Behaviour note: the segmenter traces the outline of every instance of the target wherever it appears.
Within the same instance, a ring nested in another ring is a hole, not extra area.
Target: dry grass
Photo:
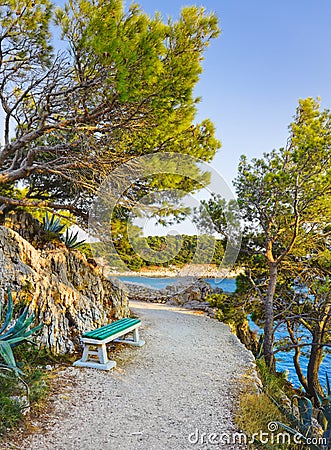
[[[236,418],[236,423],[246,434],[249,438],[249,440],[254,440],[254,443],[249,443],[249,449],[254,450],[262,449],[267,450],[294,450],[296,447],[292,444],[276,444],[277,435],[282,434],[284,430],[280,427],[278,428],[275,422],[279,422],[286,423],[286,418],[282,415],[278,409],[271,401],[267,395],[263,393],[259,394],[253,394],[249,393],[241,396],[240,403],[240,413]],[[262,445],[259,441],[259,438],[262,438]],[[269,439],[269,444],[265,441]]]
[[[243,390],[239,400],[239,409],[236,418],[236,422],[239,428],[245,432],[247,436],[251,439],[254,434],[257,438],[263,433],[267,433],[270,439],[285,430],[280,427],[272,434],[270,430],[275,426],[275,422],[280,422],[288,425],[287,420],[272,401],[269,396],[271,396],[281,403],[281,397],[284,397],[284,390],[287,395],[290,395],[288,383],[282,376],[270,373],[266,368],[262,362],[258,362],[258,368],[259,376],[263,383],[265,392],[259,393],[253,390],[244,382],[247,387]],[[271,449],[276,450],[293,450],[297,448],[293,443],[289,445],[279,444],[272,443],[272,444],[254,442],[254,444],[250,444],[249,448],[253,450],[262,449],[267,450]]]
[[[280,422],[284,421],[284,418],[275,405],[271,401],[266,394],[253,394],[249,393],[247,394],[243,394],[240,399],[240,417],[237,417],[237,423],[241,429],[245,430],[246,433],[251,436],[252,434],[257,433],[261,430],[264,432],[268,432],[268,424],[271,422],[280,421]]]

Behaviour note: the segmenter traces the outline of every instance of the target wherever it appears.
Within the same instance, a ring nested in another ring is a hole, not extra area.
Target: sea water
[[[139,284],[156,289],[162,289],[181,280],[178,278],[173,277],[165,278],[157,277],[129,276],[117,277],[124,282]],[[276,354],[277,368],[278,371],[286,371],[288,374],[288,380],[292,382],[295,387],[300,387],[301,385],[297,377],[293,364],[293,351],[289,352],[280,352]],[[235,279],[226,279],[206,278],[205,281],[209,283],[212,288],[219,287],[225,291],[231,293],[235,291],[236,287],[236,283]],[[328,371],[331,378],[331,355],[327,354],[322,363],[320,369],[320,378],[322,385],[325,385],[325,375]],[[285,329],[280,327],[275,334],[275,339],[277,340],[282,339],[287,336]],[[307,369],[308,359],[301,355],[300,361],[303,372],[305,375]],[[258,333],[262,333],[262,330],[254,324],[254,322],[250,321],[251,328]]]
[[[181,280],[177,277],[160,277],[128,276],[120,276],[119,279],[124,282],[138,284],[156,289],[162,289]],[[235,279],[219,279],[214,278],[210,279],[205,279],[205,281],[209,283],[214,290],[215,287],[219,287],[228,292],[234,292],[236,287]]]

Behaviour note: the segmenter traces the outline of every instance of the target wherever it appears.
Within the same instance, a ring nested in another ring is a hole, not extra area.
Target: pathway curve
[[[61,377],[71,379],[71,387],[53,398],[53,407],[47,422],[49,429],[45,434],[37,433],[27,438],[19,447],[23,450],[129,450],[226,449],[244,449],[244,445],[218,444],[222,433],[230,434],[236,431],[233,419],[233,410],[237,392],[244,374],[252,364],[252,356],[224,324],[192,311],[171,306],[149,303],[131,302],[130,307],[142,319],[141,336],[146,342],[145,347],[137,348],[121,345],[114,358],[119,362],[118,367],[111,372],[69,367],[62,372]],[[215,437],[210,438],[210,433],[215,433]]]

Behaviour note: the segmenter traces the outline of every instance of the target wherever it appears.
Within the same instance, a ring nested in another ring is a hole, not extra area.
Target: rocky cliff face
[[[0,302],[3,302],[7,286],[11,287],[13,293],[18,292],[16,302],[29,301],[30,307],[34,312],[38,321],[42,321],[45,325],[42,330],[41,341],[55,353],[71,352],[79,342],[79,336],[85,331],[108,323],[113,319],[118,319],[129,315],[128,301],[127,294],[122,285],[119,281],[110,281],[103,277],[96,268],[89,264],[80,252],[69,250],[64,246],[50,250],[38,250],[14,231],[6,227],[0,226]]]

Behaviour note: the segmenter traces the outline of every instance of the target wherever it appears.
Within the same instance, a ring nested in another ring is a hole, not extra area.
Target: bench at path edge
[[[84,346],[82,358],[79,360],[74,362],[73,365],[79,367],[86,367],[95,368],[103,370],[110,370],[116,366],[116,362],[108,359],[106,344],[112,341],[116,343],[125,343],[140,347],[144,345],[145,341],[139,339],[138,327],[142,324],[139,319],[124,318],[83,334],[81,340]],[[134,334],[132,339],[125,338],[121,339],[118,338],[125,336],[130,333]],[[96,350],[90,349],[90,347],[96,347]]]

